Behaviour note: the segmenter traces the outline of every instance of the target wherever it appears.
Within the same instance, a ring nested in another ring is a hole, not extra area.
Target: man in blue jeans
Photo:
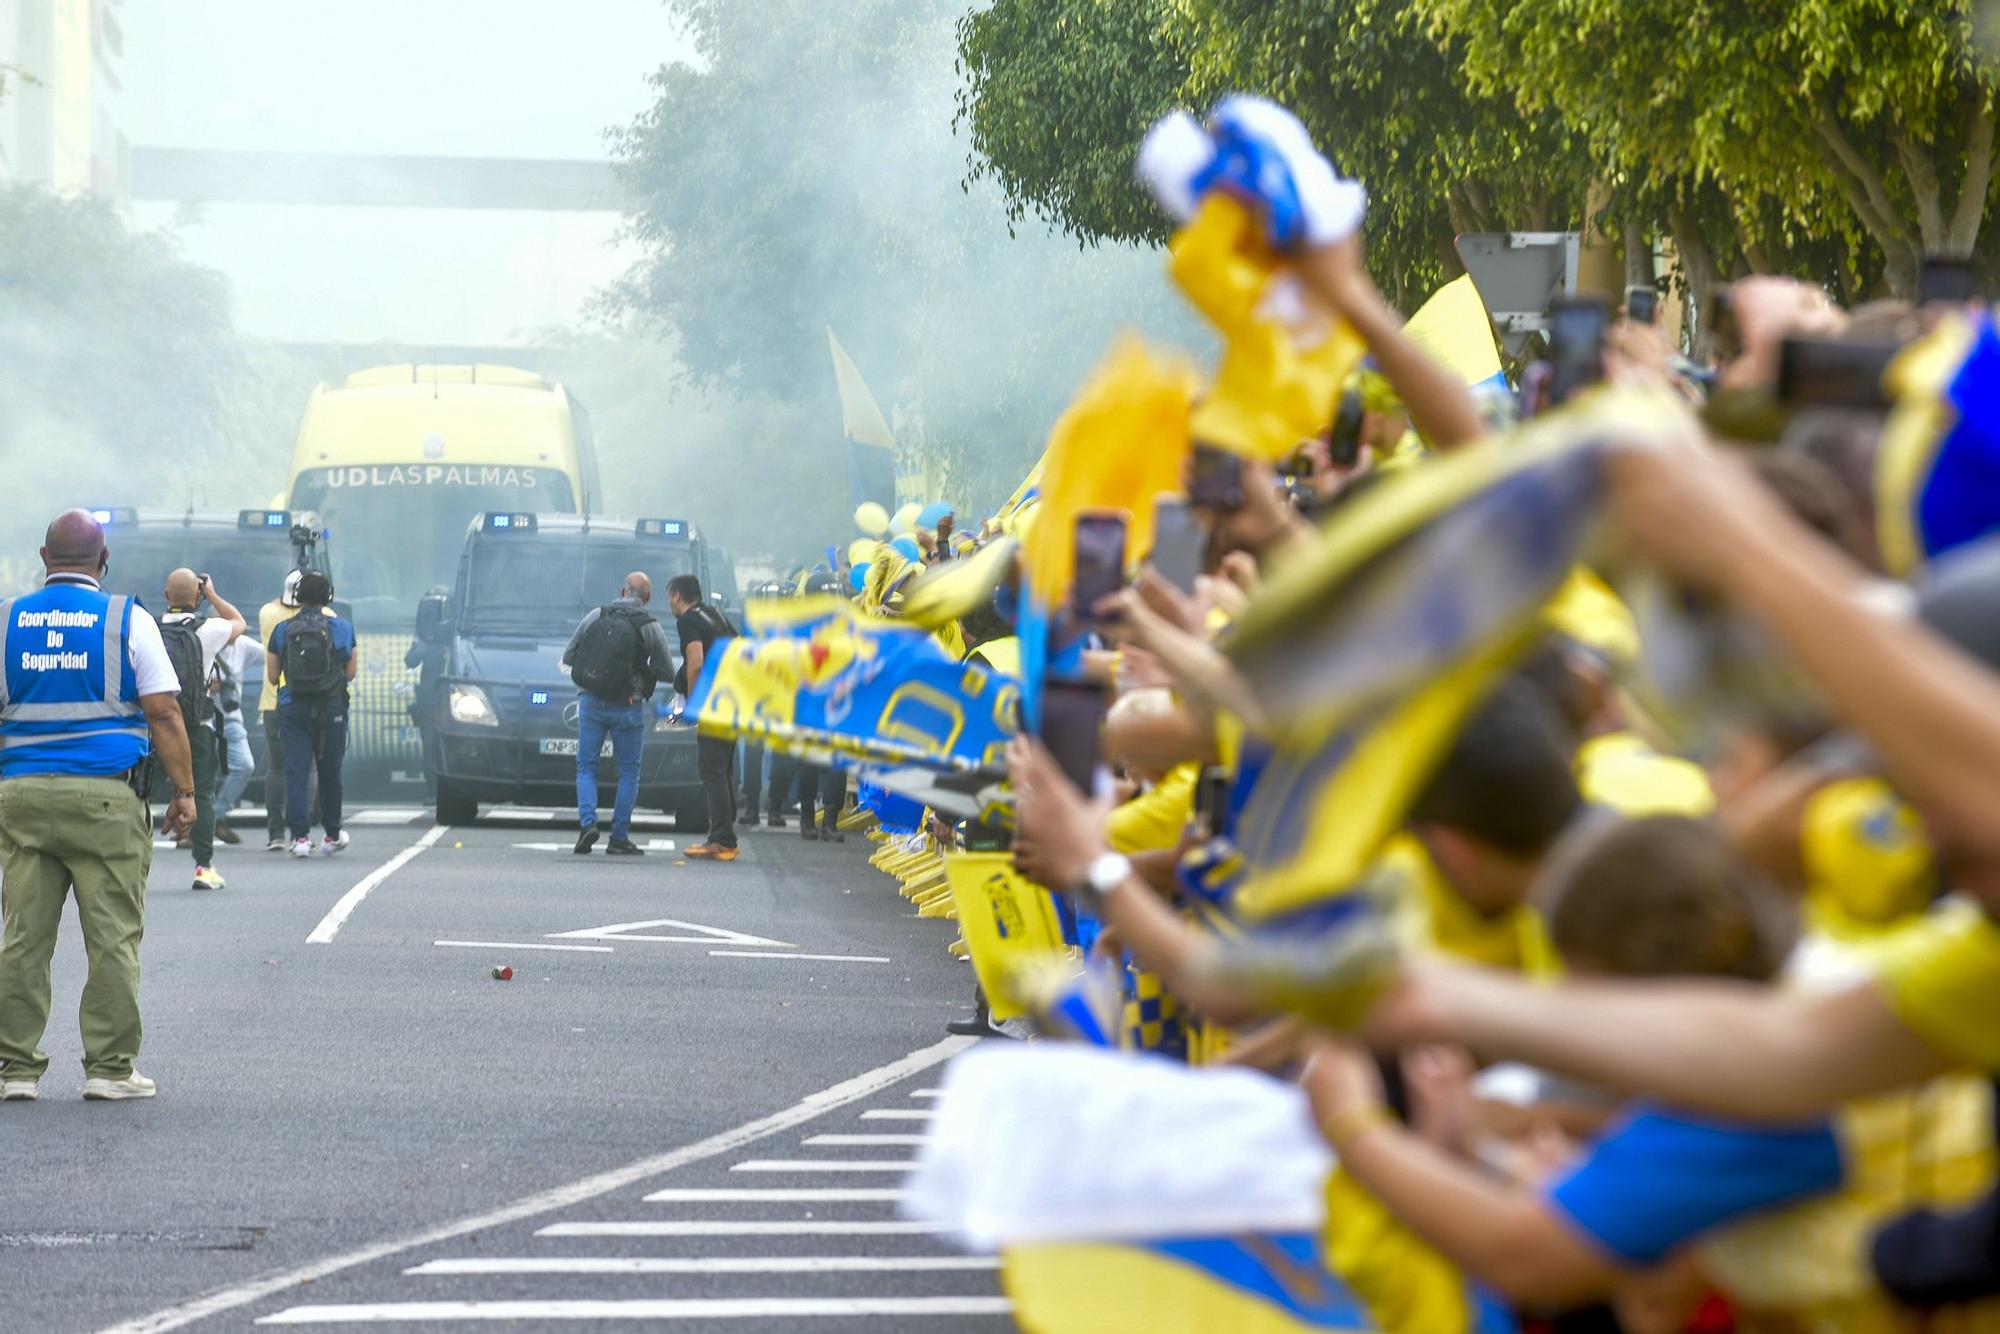
[[[643,609],[653,596],[650,580],[642,571],[628,574],[615,602],[586,614],[562,656],[579,691],[578,738],[576,777],[580,832],[573,851],[581,856],[589,853],[598,838],[597,773],[599,754],[608,737],[617,768],[618,784],[607,855],[643,855],[630,838],[630,818],[637,794],[648,707],[659,679],[673,673],[672,649],[662,625]]]

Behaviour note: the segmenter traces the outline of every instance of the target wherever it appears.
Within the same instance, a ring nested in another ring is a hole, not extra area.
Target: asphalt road
[[[746,855],[730,866],[681,862],[669,822],[639,822],[643,860],[572,857],[573,824],[519,815],[441,831],[415,808],[362,808],[346,854],[303,862],[248,847],[225,850],[226,891],[191,893],[187,854],[159,850],[149,888],[141,1068],[161,1085],[152,1102],[83,1104],[75,1013],[85,968],[72,911],[58,951],[43,1100],[0,1106],[0,1282],[9,1330],[224,1329],[358,1321],[421,1329],[443,1320],[532,1328],[568,1319],[638,1319],[739,1329],[1007,1329],[992,1265],[900,1223],[893,1198],[944,1057],[942,1022],[964,1011],[970,977],[947,953],[948,925],[919,918],[864,861],[869,843],[807,844],[790,831],[746,834]]]

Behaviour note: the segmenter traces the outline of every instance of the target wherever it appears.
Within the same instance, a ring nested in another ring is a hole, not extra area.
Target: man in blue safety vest
[[[48,574],[40,591],[0,603],[0,911],[0,1100],[34,1100],[49,1059],[40,1046],[51,1004],[50,964],[65,899],[74,891],[90,969],[80,1011],[87,1100],[153,1097],[156,1085],[133,1066],[141,1041],[138,989],[145,883],[154,851],[143,793],[150,754],[173,784],[161,831],[171,838],[187,830],[195,816],[190,749],[178,701],[179,683],[156,622],[133,598],[107,595],[98,584],[110,558],[102,529],[87,510],[70,510],[50,524],[40,553]]]

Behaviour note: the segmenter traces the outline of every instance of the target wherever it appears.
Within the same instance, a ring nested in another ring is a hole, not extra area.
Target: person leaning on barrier
[[[676,690],[685,698],[692,692],[715,645],[737,633],[722,612],[705,601],[698,578],[682,574],[668,581],[668,604],[676,616],[683,656],[675,681]],[[735,829],[734,788],[730,771],[734,756],[734,742],[721,737],[697,736],[698,767],[706,798],[709,832],[705,841],[686,850],[686,857],[704,860],[734,861],[739,853]]]
[[[219,755],[216,711],[209,700],[209,685],[219,657],[245,632],[246,624],[238,610],[215,590],[209,578],[185,567],[170,572],[163,591],[169,608],[160,620],[163,641],[181,679],[180,706],[189,737],[196,794],[196,817],[189,836],[194,863],[193,888],[200,891],[224,888],[224,878],[213,869]],[[196,609],[206,599],[216,615],[204,616]]]
[[[110,559],[101,526],[85,511],[71,509],[51,522],[40,554],[48,574],[42,590],[0,605],[0,917],[4,917],[4,943],[0,943],[0,1100],[34,1100],[49,1059],[40,1046],[51,1004],[50,967],[65,898],[74,891],[90,969],[80,1009],[87,1100],[153,1097],[156,1084],[133,1067],[142,1039],[138,992],[145,882],[154,852],[144,791],[149,754],[165,769],[173,788],[160,828],[172,838],[195,820],[195,788],[177,678],[154,619],[130,597],[107,595],[98,585]]]
[[[588,855],[598,836],[597,773],[600,749],[609,738],[618,774],[616,797],[607,855],[644,855],[630,838],[630,820],[637,796],[646,728],[646,702],[652,698],[660,677],[672,670],[672,650],[659,621],[644,610],[652,595],[651,579],[641,571],[627,574],[616,600],[604,608],[591,610],[580,623],[561,659],[579,689],[578,739],[576,787],[580,831],[573,852]]]

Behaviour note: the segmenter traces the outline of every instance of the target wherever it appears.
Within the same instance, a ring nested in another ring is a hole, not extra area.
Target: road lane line
[[[444,947],[567,952],[615,952],[612,946],[564,945],[542,943],[445,940],[433,940],[433,946]]]
[[[220,1288],[192,1299],[106,1328],[101,1334],[161,1334],[226,1311],[230,1311],[339,1272],[425,1246],[492,1229],[591,1200],[683,1166],[728,1153],[818,1117],[828,1111],[869,1097],[913,1075],[931,1068],[972,1044],[973,1038],[949,1038],[804,1098],[791,1106],[688,1145],[519,1200],[495,1210],[359,1248],[243,1283]]]
[[[261,1319],[258,1324],[371,1323],[470,1321],[793,1319],[840,1316],[858,1317],[1007,1315],[1012,1303],[1004,1297],[973,1297],[679,1299],[469,1301],[303,1306]]]
[[[926,1136],[918,1134],[839,1134],[817,1134],[806,1138],[801,1142],[804,1147],[829,1146],[864,1146],[877,1147],[922,1145],[926,1140]]]
[[[935,1111],[926,1110],[878,1109],[861,1112],[861,1120],[871,1120],[926,1121],[934,1119],[936,1115]]]
[[[731,1172],[767,1173],[778,1172],[808,1173],[813,1172],[909,1172],[918,1165],[914,1160],[873,1160],[807,1159],[803,1160],[748,1160],[731,1166]]]
[[[943,1091],[936,1089],[921,1089],[910,1092],[909,1096],[913,1098],[926,1099],[935,1099],[941,1097]]]
[[[671,1188],[649,1193],[643,1197],[645,1202],[658,1203],[735,1202],[739,1203],[782,1202],[899,1202],[907,1197],[908,1191],[893,1188]]]
[[[949,1229],[947,1224],[913,1220],[861,1221],[800,1220],[769,1221],[763,1220],[616,1220],[550,1224],[536,1231],[536,1237],[738,1237],[761,1236],[916,1236],[941,1235]]]
[[[367,895],[397,871],[439,840],[447,830],[440,824],[428,831],[414,843],[401,851],[363,878],[344,894],[307,937],[307,943],[329,944],[347,919]]]
[[[777,958],[824,961],[844,961],[878,963],[892,963],[893,959],[877,956],[857,956],[726,950],[709,950],[708,957],[751,958]]]
[[[579,1275],[877,1273],[997,1270],[998,1256],[941,1256],[798,1256],[683,1258],[632,1257],[489,1258],[447,1259],[428,1262],[402,1271],[409,1276],[531,1275]]]

